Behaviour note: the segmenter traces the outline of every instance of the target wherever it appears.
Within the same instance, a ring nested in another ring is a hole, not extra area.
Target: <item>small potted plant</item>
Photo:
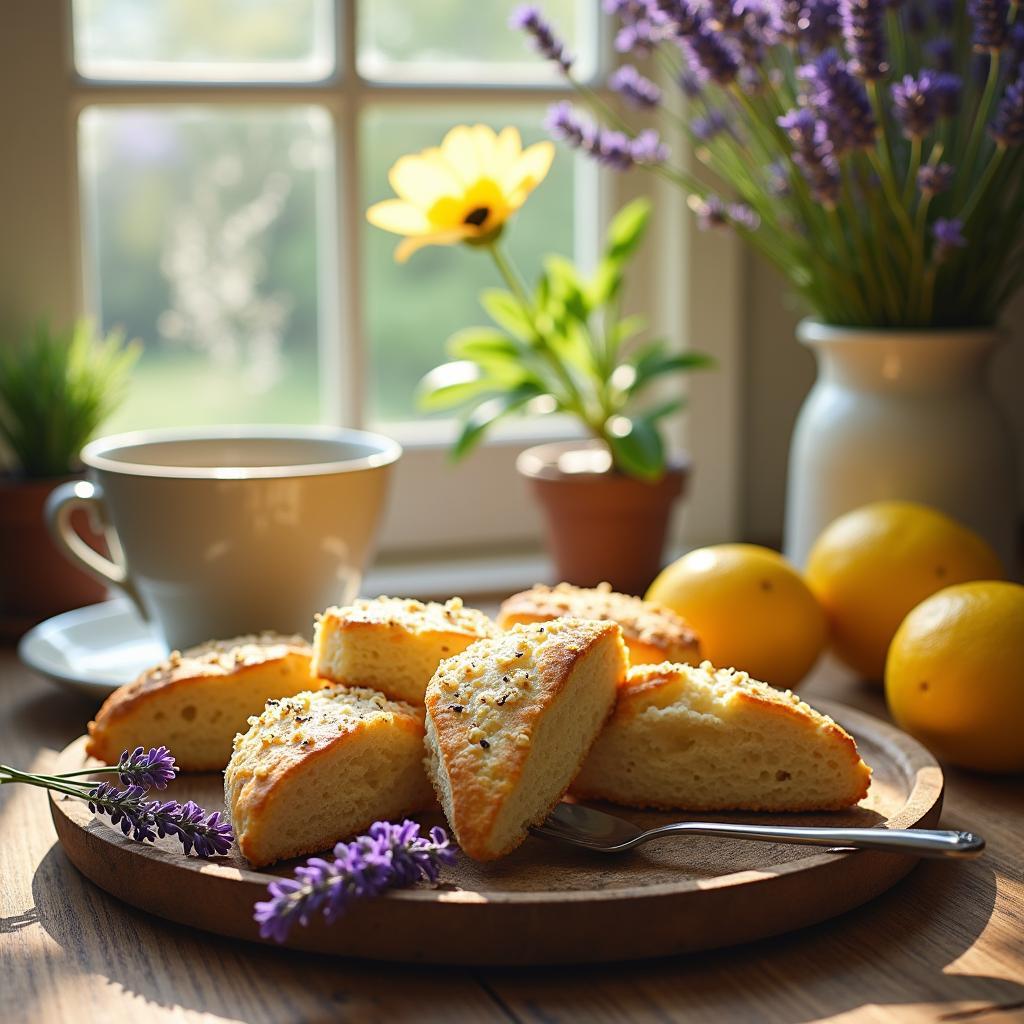
[[[662,421],[684,405],[682,396],[660,394],[656,385],[668,376],[708,366],[711,359],[699,353],[673,351],[666,340],[645,338],[643,319],[621,314],[621,298],[627,264],[641,243],[650,215],[650,203],[638,199],[622,209],[609,226],[606,246],[594,274],[585,278],[568,258],[548,256],[534,286],[529,289],[500,243],[510,217],[547,174],[554,152],[549,142],[522,149],[517,129],[507,127],[499,134],[483,125],[452,128],[438,148],[400,159],[389,175],[399,197],[376,204],[367,212],[371,224],[406,236],[395,254],[401,262],[423,245],[464,243],[489,253],[506,287],[486,290],[480,300],[494,324],[457,331],[446,343],[453,360],[434,369],[422,381],[421,404],[426,411],[462,410],[461,429],[452,451],[455,459],[467,455],[496,423],[513,413],[569,414],[582,426],[589,440],[534,447],[520,455],[519,468],[532,482],[546,514],[549,543],[559,576],[576,584],[592,585],[605,580],[628,593],[642,590],[659,570],[671,507],[682,492],[689,468],[685,458],[668,456],[661,430]]]
[[[9,452],[9,470],[0,476],[0,562],[5,567],[0,577],[0,611],[8,631],[16,631],[47,616],[102,599],[106,591],[100,584],[71,566],[52,544],[42,516],[46,498],[56,485],[78,473],[80,450],[123,398],[130,370],[140,351],[135,343],[125,345],[121,334],[115,332],[99,339],[89,321],[81,320],[71,330],[55,331],[42,323],[20,341],[0,344],[0,438]],[[83,518],[75,527],[95,547],[103,543]]]

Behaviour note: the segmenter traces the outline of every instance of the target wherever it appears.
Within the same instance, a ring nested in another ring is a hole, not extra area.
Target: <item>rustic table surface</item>
[[[950,770],[943,824],[982,833],[989,842],[987,856],[974,862],[924,862],[885,896],[840,918],[797,933],[738,948],[679,958],[599,967],[502,970],[433,969],[339,961],[226,940],[149,917],[102,892],[75,872],[57,844],[43,791],[19,786],[0,788],[0,1020],[6,1024],[76,1022],[240,1020],[245,1022],[434,1020],[443,1021],[746,1021],[759,1022],[858,1021],[934,1021],[991,1024],[1024,1020],[1024,788],[1021,778],[991,778]],[[65,745],[82,732],[93,708],[88,701],[59,690],[21,665],[11,650],[0,651],[0,761],[45,772]],[[827,696],[884,716],[880,695],[832,667],[823,667],[801,689],[809,697]]]

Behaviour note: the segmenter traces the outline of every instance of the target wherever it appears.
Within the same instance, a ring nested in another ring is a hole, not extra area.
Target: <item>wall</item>
[[[742,481],[743,537],[776,545],[782,536],[788,443],[799,408],[816,375],[812,355],[794,340],[794,328],[800,314],[780,273],[758,257],[747,254],[744,338],[743,425]],[[1020,482],[1024,485],[1024,292],[1020,292],[1005,314],[1003,323],[1011,329],[1011,338],[994,359],[992,375],[994,389],[1016,439]],[[1020,487],[1018,502],[1024,520],[1024,487]]]

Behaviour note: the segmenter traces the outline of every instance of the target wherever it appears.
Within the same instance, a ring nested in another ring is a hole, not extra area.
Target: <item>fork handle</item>
[[[845,828],[778,826],[745,824],[684,822],[665,825],[644,833],[644,840],[675,834],[685,834],[804,845],[866,849],[925,857],[975,857],[983,851],[986,843],[981,836],[965,831],[917,829],[899,830],[880,828]]]

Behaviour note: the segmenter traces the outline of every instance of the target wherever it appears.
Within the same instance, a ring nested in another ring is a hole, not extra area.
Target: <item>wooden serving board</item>
[[[533,836],[508,858],[482,866],[463,856],[443,874],[440,887],[396,892],[356,906],[331,928],[318,918],[309,928],[295,927],[287,944],[296,949],[379,960],[468,965],[517,965],[611,961],[669,955],[730,945],[789,931],[835,916],[881,894],[915,866],[912,858],[866,851],[834,852],[805,847],[702,838],[668,838],[619,856],[591,854]],[[118,899],[165,918],[223,935],[261,942],[251,913],[273,875],[290,875],[295,861],[262,871],[252,870],[238,854],[210,861],[183,856],[175,839],[142,845],[128,840],[106,820],[93,816],[83,801],[50,794],[51,816],[67,856],[83,874]],[[890,725],[847,707],[822,701],[818,705],[854,734],[864,758],[874,771],[870,793],[862,805],[847,812],[791,815],[701,815],[701,820],[934,827],[941,811],[943,775],[926,749]],[[220,774],[180,776],[166,791],[178,800],[193,799],[210,811],[223,807]],[[88,765],[82,737],[63,750],[56,771],[73,770]],[[606,809],[640,824],[660,824],[685,815],[632,811],[610,806]],[[421,815],[426,825],[444,822]]]

